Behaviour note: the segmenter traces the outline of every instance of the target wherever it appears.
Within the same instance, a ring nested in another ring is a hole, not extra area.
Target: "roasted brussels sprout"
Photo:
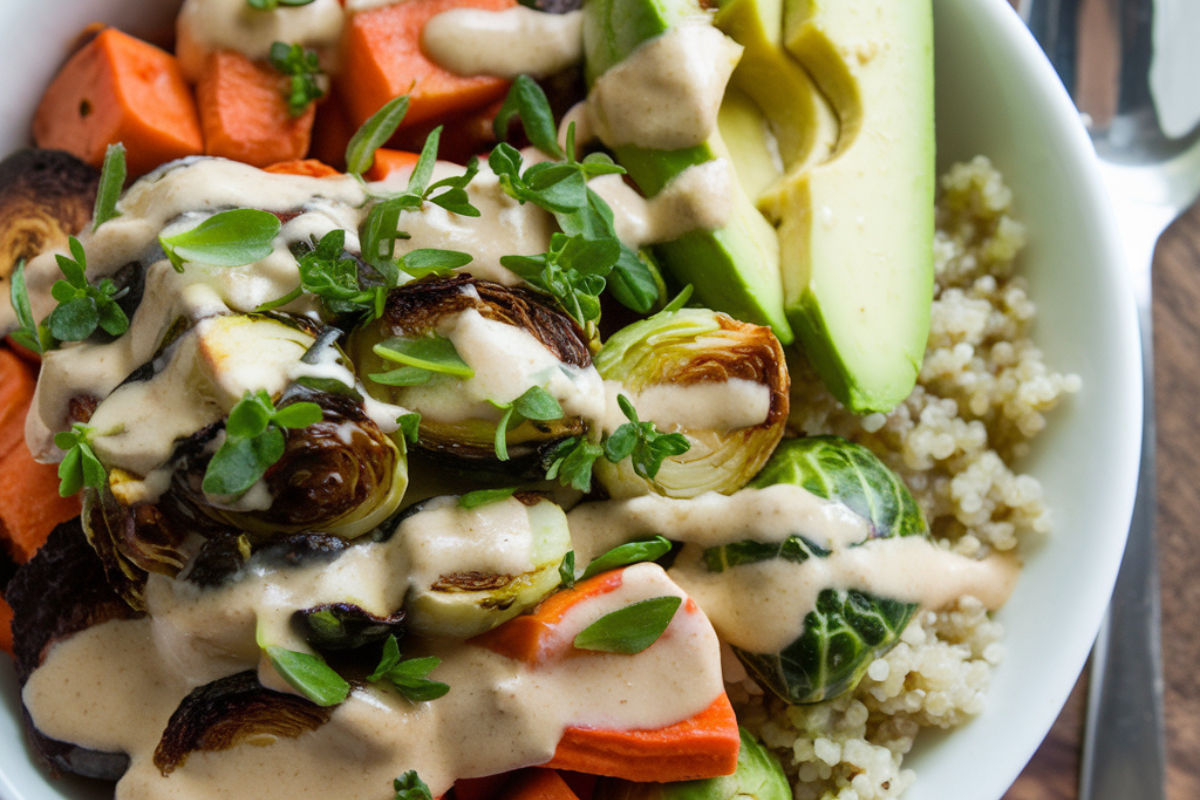
[[[602,390],[584,336],[572,320],[546,306],[531,292],[461,275],[450,279],[413,282],[390,292],[383,317],[351,335],[348,351],[370,395],[421,414],[418,447],[435,457],[462,466],[497,469],[508,461],[505,471],[518,471],[536,464],[538,453],[567,437],[585,434],[601,412]],[[558,406],[556,414],[522,414],[519,401],[530,391],[544,391]]]
[[[383,617],[372,614],[359,606],[349,603],[329,603],[298,611],[293,615],[305,631],[305,640],[314,648],[325,651],[336,650],[349,650],[386,639],[390,635],[399,635],[403,629],[404,613],[398,612]]]
[[[20,567],[6,588],[5,598],[13,608],[13,646],[18,679],[23,686],[55,644],[92,626],[113,620],[138,618],[142,615],[133,609],[108,585],[102,563],[87,542],[77,518],[57,526],[33,558]],[[128,768],[129,758],[125,753],[97,751],[47,737],[35,728],[29,716],[25,715],[27,732],[36,751],[57,769],[98,779],[117,780]]]
[[[319,706],[299,696],[272,691],[261,686],[253,670],[229,676],[197,688],[187,695],[172,715],[153,756],[153,763],[165,776],[182,766],[192,752],[225,750],[254,737],[296,737],[320,727],[331,718],[332,709]]]
[[[706,779],[665,783],[637,782],[614,778],[603,777],[597,782],[593,796],[594,800],[792,800],[791,788],[778,760],[745,729],[739,728],[741,746],[739,752],[736,772],[732,775]]]
[[[724,314],[704,309],[669,310],[624,328],[608,340],[596,356],[595,365],[609,386],[610,401],[605,427],[609,434],[625,421],[615,407],[614,386],[633,403],[641,419],[654,421],[660,431],[684,433],[691,446],[687,452],[667,458],[652,481],[637,473],[631,461],[597,461],[596,476],[614,499],[654,493],[686,499],[711,491],[729,494],[743,487],[767,461],[784,432],[789,409],[789,378],[782,348],[769,328],[740,322]]]
[[[515,496],[475,506],[470,496],[435,498],[404,519],[394,535],[404,537],[410,563],[409,591],[405,603],[409,628],[422,636],[463,639],[485,632],[531,608],[560,584],[559,566],[571,546],[566,516],[558,506],[538,493],[520,493]]]
[[[872,661],[895,645],[918,605],[852,588],[825,587],[818,592],[814,609],[805,615],[802,635],[777,652],[761,653],[733,647],[742,662],[762,684],[787,702],[798,704],[831,699],[855,687]],[[834,437],[814,437],[785,441],[750,487],[761,489],[782,483],[803,487],[817,496],[843,504],[867,521],[867,538],[845,546],[858,547],[871,539],[930,535],[923,515],[903,482],[865,447]],[[721,572],[745,564],[781,559],[800,565],[810,559],[829,559],[833,552],[798,533],[779,543],[744,541],[708,548],[702,556],[709,572]]]
[[[15,319],[8,307],[8,279],[18,262],[54,248],[66,249],[68,236],[79,233],[91,217],[99,179],[99,171],[65,152],[45,149],[27,149],[18,151],[0,162],[0,308],[0,334],[7,333]]]

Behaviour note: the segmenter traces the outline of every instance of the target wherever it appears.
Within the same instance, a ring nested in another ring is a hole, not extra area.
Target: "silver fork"
[[[1171,76],[1171,57],[1187,58],[1199,29],[1186,29],[1179,16],[1200,26],[1195,0],[1023,0],[1019,9],[1069,90],[1089,130],[1120,225],[1139,312],[1145,372],[1145,412],[1140,474],[1128,543],[1105,623],[1093,648],[1080,780],[1080,800],[1158,800],[1165,796],[1165,756],[1163,721],[1159,574],[1155,538],[1155,440],[1151,310],[1151,261],[1160,233],[1200,195],[1200,86],[1195,73]],[[1163,88],[1163,78],[1180,80],[1192,94],[1169,96]]]

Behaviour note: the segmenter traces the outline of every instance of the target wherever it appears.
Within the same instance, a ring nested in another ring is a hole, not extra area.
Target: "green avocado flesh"
[[[794,341],[783,307],[783,291],[779,268],[779,241],[773,226],[756,208],[753,200],[741,185],[736,186],[731,221],[721,229],[693,231],[676,240],[653,248],[659,260],[679,282],[693,285],[697,301],[745,321],[770,326],[783,344]],[[685,23],[707,23],[710,19],[695,0],[589,0],[584,5],[585,71],[589,84],[645,42]],[[630,146],[616,147],[613,154],[645,195],[652,197],[687,167],[727,156],[728,149],[716,130],[706,142],[694,147],[669,151]]]
[[[911,392],[918,374],[928,334],[933,278],[933,196],[935,187],[931,0],[785,0],[783,41],[833,106],[841,127],[836,149],[825,162],[797,167],[760,198],[760,204],[778,224],[787,315],[807,356],[828,388],[847,408],[860,413],[891,410]]]

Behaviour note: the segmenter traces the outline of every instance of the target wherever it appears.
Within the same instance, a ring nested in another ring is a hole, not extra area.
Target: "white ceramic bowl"
[[[1081,669],[1111,592],[1130,517],[1138,459],[1141,415],[1141,372],[1135,311],[1120,259],[1116,229],[1093,163],[1091,147],[1064,90],[1038,48],[1004,0],[935,0],[939,169],[981,153],[991,157],[1016,193],[1016,212],[1028,225],[1031,240],[1021,266],[1040,310],[1035,337],[1054,367],[1082,375],[1084,389],[1057,411],[1025,467],[1042,481],[1055,516],[1055,535],[1029,549],[1026,569],[1013,598],[998,616],[1007,628],[1007,657],[997,670],[983,715],[949,734],[925,734],[907,763],[919,776],[905,800],[998,800],[1050,728]],[[76,33],[88,22],[101,19],[132,31],[160,30],[171,19],[173,0],[5,0],[0,6],[0,73],[8,77],[0,93],[0,153],[27,143],[30,112]],[[107,786],[70,778],[50,779],[33,764],[22,734],[21,711],[12,670],[0,667],[0,795],[7,800],[43,800],[111,795]]]

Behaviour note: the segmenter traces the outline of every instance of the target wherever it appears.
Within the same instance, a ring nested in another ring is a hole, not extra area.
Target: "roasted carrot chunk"
[[[341,99],[332,91],[330,95],[317,105],[310,147],[308,155],[340,170],[345,169],[345,156],[346,150],[355,130],[342,107]]]
[[[566,729],[546,767],[638,781],[669,781],[690,780],[731,774],[736,770],[740,741],[736,718],[726,694],[722,693],[706,709],[688,719],[657,729],[615,730],[573,726]],[[618,570],[601,574],[550,596],[529,614],[519,616],[474,639],[475,643],[537,669],[553,669],[553,663],[569,657],[586,657],[586,651],[575,651],[572,640],[559,634],[557,628],[572,609],[621,588],[624,571]],[[701,613],[690,599],[683,606],[684,613]]]
[[[501,800],[580,800],[556,770],[545,768],[531,768],[519,771],[507,782],[499,796]]]
[[[315,114],[312,104],[299,116],[291,117],[285,95],[288,79],[268,64],[253,61],[241,54],[231,51],[217,51],[208,57],[204,73],[197,85],[197,98],[206,154],[223,157],[262,167],[276,163],[303,159],[308,152]]]
[[[337,84],[353,126],[358,127],[386,103],[399,95],[410,93],[410,106],[404,122],[405,127],[485,106],[503,97],[510,82],[491,76],[459,76],[440,67],[425,56],[420,43],[422,31],[428,20],[441,12],[460,7],[500,10],[515,6],[515,0],[406,0],[400,3],[355,13],[351,17],[344,36],[344,79]]]
[[[419,154],[410,152],[381,148],[376,151],[373,165],[365,174],[366,179],[370,181],[381,181],[393,172],[411,169],[419,159]]]
[[[203,141],[193,98],[173,55],[110,27],[99,34],[71,57],[48,88],[37,109],[33,124],[34,139],[39,147],[65,150],[98,168],[110,143],[123,142],[127,149],[127,167],[132,176],[142,175],[165,162],[203,152]]]
[[[264,171],[276,174],[285,174],[318,178],[338,176],[342,174],[337,170],[317,159],[305,159],[280,162],[265,167]]]

